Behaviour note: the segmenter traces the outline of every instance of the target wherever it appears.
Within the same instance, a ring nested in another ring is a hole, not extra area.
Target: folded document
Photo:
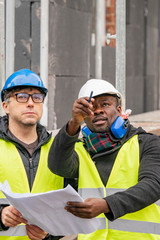
[[[9,185],[7,181],[3,182],[5,183],[0,183],[0,189],[6,197],[10,204],[14,206],[22,215],[28,222],[30,224],[36,225],[42,229],[50,234],[55,236],[62,235],[68,235],[81,233],[86,234],[93,232],[97,230],[99,225],[99,221],[97,218],[87,219],[77,217],[72,214],[68,212],[64,209],[68,201],[75,201],[82,202],[83,200],[77,192],[69,185],[63,189],[51,191],[43,193],[25,193],[21,194],[12,192]]]

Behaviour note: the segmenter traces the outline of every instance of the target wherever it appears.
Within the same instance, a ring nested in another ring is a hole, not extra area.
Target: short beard
[[[38,124],[36,123],[38,122],[21,122],[21,124],[25,127],[32,127]]]
[[[101,133],[105,133],[110,131],[110,127],[107,126],[104,130],[103,126],[102,128],[100,127],[97,129],[93,128],[92,132]]]

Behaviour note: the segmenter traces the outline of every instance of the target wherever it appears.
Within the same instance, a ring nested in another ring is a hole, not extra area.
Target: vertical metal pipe
[[[5,0],[0,0],[0,85],[1,89],[4,84],[5,80]]]
[[[14,72],[14,58],[15,40],[15,0],[9,1],[11,0],[6,0],[6,78]]]
[[[116,0],[116,88],[120,91],[123,96],[122,103],[123,101],[122,110],[125,111],[126,103],[125,104],[126,98],[126,0]]]
[[[0,0],[0,91],[3,87],[5,82],[5,0]],[[4,112],[2,108],[2,105],[0,105],[0,114],[1,116],[5,113]]]
[[[48,24],[49,18],[49,0],[41,0],[41,22],[40,27],[41,25],[40,34],[40,75],[44,84],[47,89],[48,87],[48,36],[49,22]],[[45,125],[43,126],[48,126],[48,96],[45,100],[43,110],[43,115],[41,120],[41,124]]]
[[[105,5],[105,1],[103,0],[96,0],[95,24],[95,76],[97,79],[101,79],[102,77],[102,45],[104,45],[105,38],[104,33],[104,17]]]
[[[144,3],[144,30],[143,28],[144,32],[143,34],[144,36],[144,65],[143,70],[144,80],[143,84],[144,82],[144,88],[143,86],[144,91],[143,98],[143,108],[144,112],[147,112],[147,93],[146,95],[147,91],[147,27],[148,11],[148,0],[145,0]]]

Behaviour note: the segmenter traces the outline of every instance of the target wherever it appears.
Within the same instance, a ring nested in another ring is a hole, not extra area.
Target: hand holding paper
[[[10,206],[6,206],[5,209],[4,207],[1,213],[1,219],[3,224],[7,227],[12,227],[17,226],[17,225],[22,223],[27,224],[27,221],[26,220],[22,218],[21,213],[11,205]]]
[[[10,189],[9,185],[7,181],[5,181],[4,184],[0,184],[0,189],[4,194],[12,206],[13,206],[17,209],[28,222],[28,224],[32,224],[37,226],[49,233],[56,236],[61,235],[67,235],[81,233],[87,234],[97,230],[99,225],[99,220],[95,218],[89,219],[85,219],[77,217],[68,212],[64,209],[68,201],[83,202],[83,200],[75,190],[69,185],[63,189],[52,191],[44,193],[34,193],[36,194],[28,193],[23,194],[17,193],[12,193]]]

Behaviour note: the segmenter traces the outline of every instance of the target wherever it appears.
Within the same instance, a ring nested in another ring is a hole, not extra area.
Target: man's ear
[[[122,108],[119,104],[117,107],[117,110],[119,114],[119,117],[122,113]]]
[[[6,114],[8,114],[9,113],[8,104],[7,102],[3,101],[2,104],[2,106]]]

